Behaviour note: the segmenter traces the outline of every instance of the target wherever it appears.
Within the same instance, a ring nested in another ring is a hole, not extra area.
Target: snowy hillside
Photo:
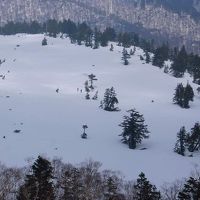
[[[68,39],[48,38],[48,46],[40,45],[44,35],[19,35],[15,36],[0,36],[0,59],[7,59],[0,67],[0,73],[6,78],[0,80],[0,119],[1,123],[0,140],[0,160],[9,166],[24,166],[27,158],[35,158],[40,154],[50,157],[62,157],[65,162],[78,163],[90,158],[101,162],[104,168],[119,170],[129,179],[135,179],[142,170],[150,180],[159,185],[166,181],[171,182],[178,178],[186,177],[200,160],[199,154],[192,157],[183,157],[173,152],[176,136],[181,126],[185,125],[188,131],[199,120],[200,106],[200,97],[196,93],[195,100],[191,105],[191,109],[183,109],[172,103],[173,94],[177,83],[190,81],[196,92],[197,85],[192,84],[189,76],[183,79],[177,79],[166,74],[160,69],[149,64],[143,64],[139,57],[143,52],[139,48],[130,60],[130,65],[124,66],[121,61],[121,55],[122,47],[114,46],[114,52],[109,51],[109,47],[96,50],[71,44]],[[121,131],[120,123],[127,110],[135,107],[144,117],[150,131],[150,139],[146,140],[135,150],[130,150],[126,145],[121,143],[119,135]],[[119,102],[120,112],[107,112],[99,108],[105,89],[114,86]],[[97,101],[85,99],[84,83],[92,72],[99,79],[93,83],[100,94]],[[87,129],[88,139],[84,140],[80,138],[83,124],[87,124],[89,128]],[[14,130],[22,130],[15,134]],[[148,150],[140,150],[143,146]],[[55,92],[59,87],[59,93]]]

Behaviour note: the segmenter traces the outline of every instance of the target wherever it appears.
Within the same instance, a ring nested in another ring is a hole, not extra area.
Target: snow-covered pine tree
[[[191,153],[192,152],[196,151],[200,149],[200,125],[199,123],[195,123],[194,127],[191,129],[191,133],[188,136],[187,141],[188,149]]]
[[[199,200],[200,198],[200,178],[196,178],[190,177],[185,184],[183,190],[179,192],[178,196],[178,200]]]
[[[183,96],[186,96],[189,101],[193,101],[194,99],[194,93],[193,89],[189,83],[188,82],[185,88],[185,95]]]
[[[131,57],[130,56],[125,48],[124,48],[122,52],[122,58],[121,58],[123,61],[124,65],[129,65],[129,61],[127,60]]]
[[[31,174],[27,175],[26,174],[25,184],[20,187],[19,192],[17,198],[19,200],[27,200],[31,199],[44,200],[44,199],[49,200],[53,200],[55,199],[53,181],[53,169],[50,162],[40,156],[39,155],[37,159],[34,163],[32,167]]]
[[[173,102],[176,104],[180,105],[182,108],[184,105],[184,88],[181,82],[180,84],[178,84],[175,90],[175,93],[173,98]]]
[[[174,150],[175,152],[183,156],[185,155],[186,141],[186,134],[187,134],[184,125],[177,134],[177,139]]]
[[[134,186],[135,191],[135,195],[133,199],[136,200],[159,200],[161,199],[161,195],[159,191],[157,190],[156,186],[151,184],[147,179],[148,178],[146,178],[144,173],[140,173],[139,178],[137,180],[136,184]]]
[[[145,51],[145,61],[146,63],[150,63],[151,61],[151,59],[148,51]]]
[[[116,185],[115,181],[112,177],[108,177],[108,179],[106,181],[104,193],[104,199],[107,200],[114,200],[116,198],[117,194],[117,189],[118,191],[117,184]]]
[[[101,102],[100,104],[100,108],[101,108],[107,111],[119,111],[119,108],[115,106],[115,105],[119,103],[117,97],[115,96],[117,96],[115,91],[113,87],[109,88],[107,88],[104,94],[104,98]]]
[[[132,109],[127,111],[129,114],[129,116],[124,116],[124,121],[118,126],[120,126],[124,129],[123,130],[122,134],[119,135],[123,137],[122,140],[122,142],[128,144],[129,148],[131,149],[135,149],[138,143],[139,145],[142,141],[142,139],[149,138],[149,132],[147,128],[147,125],[144,124],[145,121],[142,115],[134,109]]]

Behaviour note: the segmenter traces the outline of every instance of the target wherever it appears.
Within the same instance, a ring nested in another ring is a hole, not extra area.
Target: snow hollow
[[[124,66],[121,60],[122,47],[114,46],[114,52],[109,51],[109,47],[102,48],[95,50],[82,46],[71,44],[68,39],[54,38],[47,38],[48,42],[47,46],[40,45],[44,35],[25,35],[21,34],[14,36],[0,36],[0,59],[7,59],[0,67],[0,72],[2,76],[0,80],[0,119],[1,123],[0,140],[0,161],[9,166],[26,166],[26,160],[32,157],[35,159],[40,154],[51,158],[60,156],[65,162],[78,163],[90,159],[101,162],[103,169],[120,170],[127,179],[136,179],[141,170],[155,184],[161,185],[165,182],[170,182],[180,178],[187,177],[200,160],[197,154],[192,157],[183,157],[173,152],[174,145],[176,141],[176,135],[181,126],[186,126],[188,131],[199,120],[200,108],[200,97],[196,92],[197,85],[192,83],[192,79],[188,76],[178,79],[166,74],[160,69],[150,64],[143,64],[139,56],[144,53],[138,47],[135,54],[130,60],[130,65]],[[118,126],[122,121],[126,111],[134,108],[142,114],[150,132],[150,139],[144,140],[137,150],[130,150],[127,145],[121,143],[119,135],[123,129]],[[187,83],[188,80],[195,90],[195,99],[190,109],[183,109],[173,104],[172,99],[177,83]],[[108,112],[99,108],[105,89],[114,86],[119,102],[120,112]],[[88,74],[94,74],[98,80],[94,82],[95,89],[98,93],[98,100],[85,100],[84,82],[88,80]],[[87,124],[88,140],[81,139],[82,129],[82,124]],[[15,130],[21,130],[18,134]],[[146,147],[146,150],[139,150]]]

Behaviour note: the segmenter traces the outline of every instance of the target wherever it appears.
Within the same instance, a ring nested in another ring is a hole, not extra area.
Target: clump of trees
[[[107,88],[104,94],[104,98],[100,103],[100,108],[101,108],[107,111],[119,111],[119,108],[115,106],[119,103],[117,96],[117,95],[113,87],[109,88]]]
[[[194,152],[199,150],[200,148],[200,124],[197,122],[191,130],[190,132],[186,132],[185,126],[184,128],[183,126],[177,134],[177,139],[174,150],[177,153],[183,156],[185,156],[186,152]]]
[[[123,131],[120,136],[122,136],[122,142],[128,145],[130,149],[134,149],[138,146],[136,145],[141,143],[143,139],[149,138],[149,132],[144,122],[145,122],[143,115],[142,115],[134,109],[127,111],[129,115],[128,116],[124,116],[124,120],[123,121],[119,126],[123,128]]]
[[[97,200],[101,199],[102,200],[157,200],[164,199],[172,200],[170,199],[183,200],[191,199],[198,200],[200,197],[200,182],[199,171],[192,174],[192,176],[185,180],[177,181],[174,183],[162,186],[160,191],[148,180],[143,172],[141,172],[136,180],[132,181],[127,181],[123,179],[119,172],[107,170],[100,170],[101,164],[91,160],[81,163],[77,166],[70,164],[63,163],[60,159],[55,159],[51,161],[39,155],[38,157],[32,165],[25,168],[8,168],[4,165],[0,165],[0,198],[3,200],[28,200],[32,199],[43,200],[66,200],[70,199],[77,200],[83,200],[88,199]]]
[[[193,101],[194,97],[194,93],[193,89],[189,83],[188,82],[185,88],[181,82],[180,84],[178,84],[175,90],[175,93],[173,98],[173,102],[183,108],[188,108],[190,107],[189,104],[190,101]]]

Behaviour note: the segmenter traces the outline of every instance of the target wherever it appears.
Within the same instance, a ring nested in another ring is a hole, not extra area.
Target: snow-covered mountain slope
[[[35,20],[39,22],[44,22],[50,19],[55,19],[59,21],[65,19],[70,19],[75,22],[86,22],[93,27],[104,28],[107,26],[111,26],[120,31],[124,30],[133,31],[148,39],[150,38],[154,39],[156,43],[169,42],[170,45],[179,46],[185,45],[188,50],[196,53],[200,53],[199,44],[200,46],[200,25],[199,21],[200,17],[200,5],[199,0],[25,0],[0,0],[0,26],[10,21],[19,22],[30,22]]]
[[[7,61],[0,66],[0,74],[5,75],[5,79],[0,80],[0,119],[1,123],[0,140],[0,160],[10,166],[22,166],[26,163],[25,159],[32,157],[36,158],[40,154],[53,158],[54,156],[62,157],[65,162],[78,163],[90,158],[103,163],[103,168],[119,170],[129,179],[135,179],[141,171],[145,172],[148,178],[159,185],[166,181],[172,181],[189,175],[195,164],[199,164],[200,158],[198,154],[193,157],[182,157],[173,152],[177,132],[184,124],[188,130],[199,120],[200,106],[200,97],[196,93],[195,100],[191,105],[191,109],[182,109],[172,103],[175,86],[181,82],[185,83],[189,80],[194,89],[198,87],[192,83],[189,76],[182,79],[177,79],[166,74],[161,70],[149,64],[142,64],[138,56],[143,53],[141,49],[137,49],[136,53],[130,60],[130,66],[124,66],[121,62],[121,55],[122,47],[114,46],[114,52],[109,52],[109,47],[96,50],[72,44],[67,39],[53,38],[48,38],[49,46],[40,46],[44,35],[18,35],[16,36],[0,36],[0,58]],[[139,112],[143,114],[151,134],[150,139],[146,140],[135,150],[131,150],[124,144],[120,142],[121,129],[118,125],[128,109],[136,108]],[[102,100],[105,89],[114,86],[119,100],[120,112],[107,112],[99,108],[100,100]],[[95,74],[98,80],[94,83],[99,93],[99,97],[97,101],[85,99],[84,82],[88,79],[87,74]],[[80,138],[83,124],[88,124],[88,139],[84,140]],[[17,129],[21,130],[20,134],[13,132]],[[145,150],[138,150],[144,147],[148,148]],[[59,93],[55,92],[59,87]]]

